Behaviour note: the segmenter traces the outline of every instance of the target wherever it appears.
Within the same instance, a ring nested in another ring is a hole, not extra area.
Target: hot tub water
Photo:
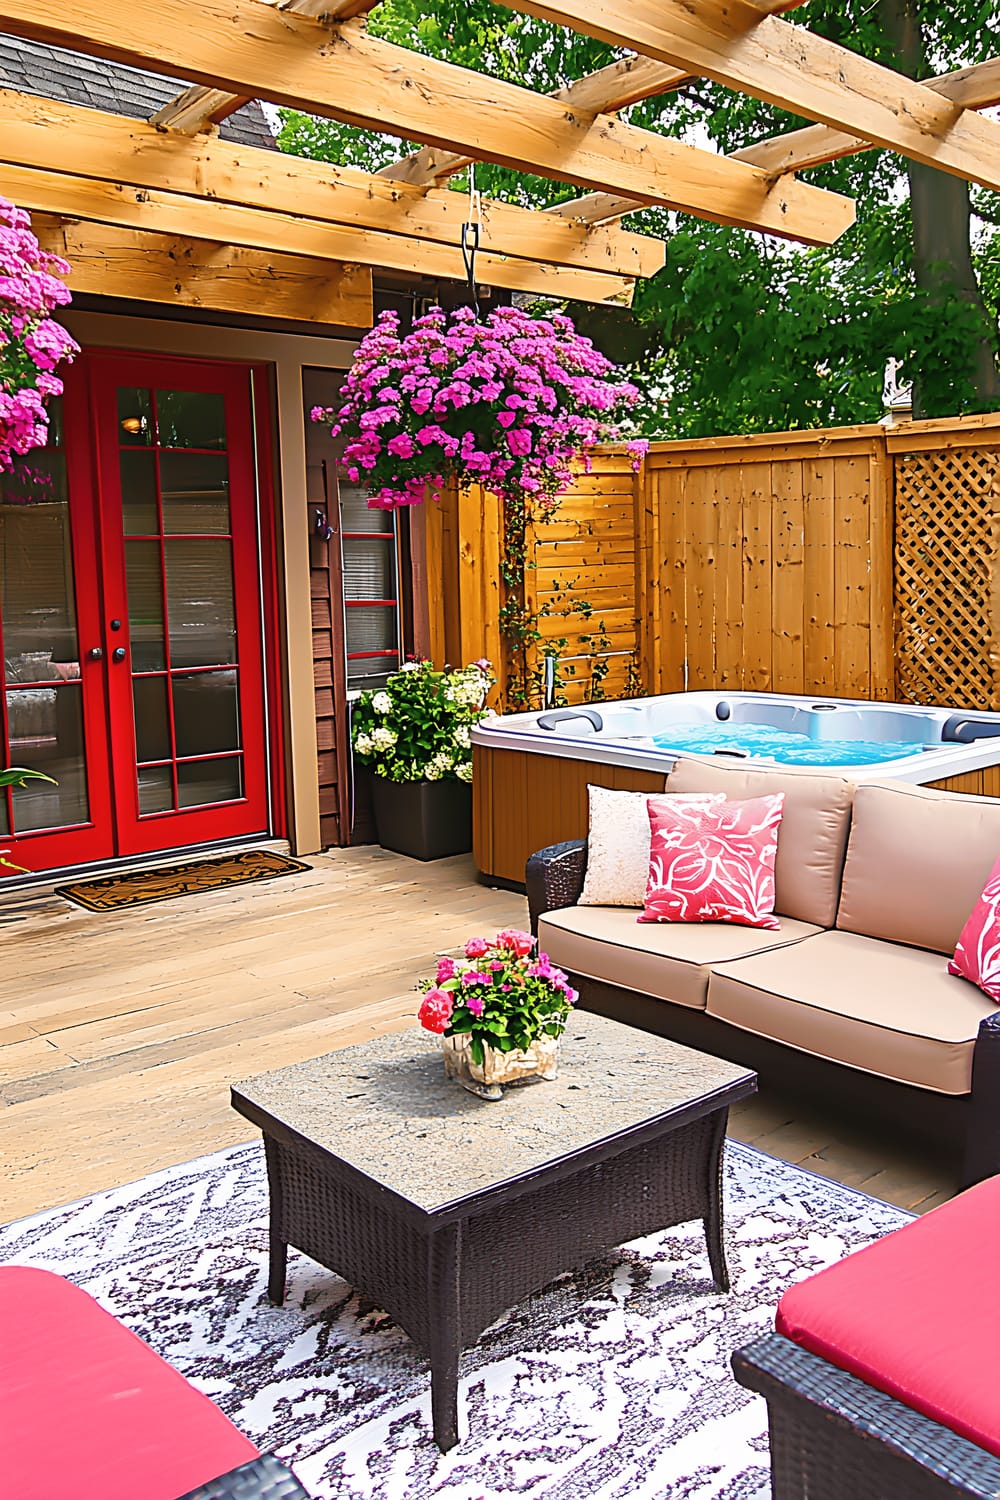
[[[669,732],[652,735],[652,741],[657,747],[670,752],[721,756],[728,753],[740,758],[764,758],[783,764],[803,766],[828,767],[880,764],[923,753],[923,744],[904,741],[881,741],[858,739],[816,739],[807,734],[758,723],[711,723],[681,722],[671,726]]]

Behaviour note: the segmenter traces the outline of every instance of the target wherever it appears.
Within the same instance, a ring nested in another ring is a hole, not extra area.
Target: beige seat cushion
[[[546,913],[539,921],[539,946],[559,966],[580,975],[693,1008],[705,1008],[710,965],[804,939],[820,929],[813,925],[782,918],[780,931],[768,931],[721,923],[676,923],[638,924],[634,909],[575,906]]]
[[[875,783],[858,787],[836,927],[843,930],[951,954],[1000,852],[1000,800],[970,796],[896,783]]]
[[[973,1049],[979,1022],[997,1007],[969,982],[949,975],[941,955],[844,932],[823,932],[797,945],[715,967],[709,985],[707,1012],[745,1030],[868,1072],[950,1095],[970,1092]]]
[[[840,892],[840,882],[851,817],[853,785],[844,779],[786,767],[779,770],[718,764],[681,758],[668,776],[666,789],[669,793],[724,792],[727,798],[740,800],[783,792],[785,798],[775,866],[776,912],[797,920],[825,927],[834,926]]]

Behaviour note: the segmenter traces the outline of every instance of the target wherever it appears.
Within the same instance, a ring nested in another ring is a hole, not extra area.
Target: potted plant
[[[438,963],[435,979],[422,982],[424,997],[418,1014],[422,1027],[442,1037],[446,1072],[479,1096],[495,1100],[502,1097],[501,1085],[556,1077],[558,1043],[577,997],[564,972],[553,966],[545,953],[537,952],[532,934],[507,928],[491,939],[476,936],[465,944],[464,961],[445,956]]]
[[[504,500],[519,501],[530,495],[546,510],[571,483],[570,463],[596,442],[622,440],[626,418],[639,393],[632,384],[615,379],[615,367],[558,312],[538,320],[516,307],[498,307],[481,320],[466,306],[448,316],[437,306],[415,321],[410,333],[400,337],[398,315],[387,311],[360,344],[344,384],[339,409],[313,408],[312,419],[332,422],[332,435],[347,441],[342,461],[352,482],[366,489],[371,507],[392,509],[439,497],[445,482],[480,483]],[[646,442],[630,442],[637,469]]]
[[[56,785],[55,780],[42,772],[36,770],[23,768],[10,768],[0,771],[0,797],[7,787],[16,789],[24,787],[26,783],[32,780],[41,780]],[[26,868],[16,864],[7,857],[11,851],[7,849],[0,849],[0,875],[11,873],[20,874],[31,873]]]
[[[493,680],[489,661],[481,660],[459,670],[436,670],[430,661],[407,661],[383,688],[363,693],[352,711],[352,741],[356,760],[371,771],[374,815],[379,841],[384,847],[425,861],[471,850],[472,726],[486,715],[485,699]]]
[[[55,308],[70,301],[70,293],[60,278],[71,273],[68,263],[42,250],[31,231],[29,215],[0,197],[0,474],[10,469],[18,457],[46,443],[48,427],[46,399],[62,394],[62,383],[53,372],[60,361],[72,359],[79,347],[65,330],[49,316]]]

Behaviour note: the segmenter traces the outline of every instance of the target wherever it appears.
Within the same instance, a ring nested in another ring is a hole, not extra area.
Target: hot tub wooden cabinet
[[[1000,714],[771,694],[699,692],[589,706],[598,723],[556,709],[553,729],[544,728],[545,713],[518,714],[486,722],[473,731],[473,849],[477,870],[485,883],[523,888],[526,859],[536,850],[562,840],[586,836],[588,783],[616,789],[661,792],[677,756],[652,741],[676,723],[702,719],[707,724],[780,721],[806,725],[811,739],[836,738],[832,729],[853,731],[853,738],[862,738],[876,728],[921,741],[921,753],[886,762],[850,766],[830,764],[822,769],[854,780],[895,779],[976,795],[1000,797]]]

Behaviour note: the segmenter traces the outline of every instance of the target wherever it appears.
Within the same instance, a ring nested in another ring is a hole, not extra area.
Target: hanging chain
[[[476,253],[480,246],[481,234],[481,195],[475,188],[475,163],[469,163],[469,196],[468,217],[461,230],[461,250],[469,287],[470,302],[478,319],[480,313],[475,272]]]

